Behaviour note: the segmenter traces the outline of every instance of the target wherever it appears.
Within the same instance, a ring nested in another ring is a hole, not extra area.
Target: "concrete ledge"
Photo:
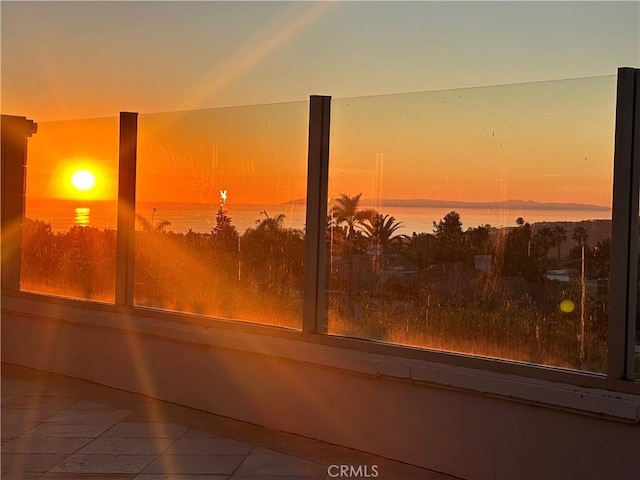
[[[280,338],[217,328],[179,323],[139,316],[115,314],[82,307],[58,307],[54,309],[45,301],[40,301],[3,297],[2,312],[36,320],[48,318],[80,325],[132,332],[201,346],[225,348],[336,369],[352,373],[415,383],[421,383],[504,397],[512,400],[528,402],[543,406],[573,410],[579,413],[602,415],[629,422],[640,423],[640,396],[522,377],[384,355],[349,350],[306,342],[302,339]]]
[[[264,426],[355,449],[469,479],[636,479],[640,466],[640,396],[446,364],[344,348],[314,342],[300,332],[272,329],[240,329],[194,325],[154,318],[153,312],[123,314],[80,303],[2,296],[2,361],[76,377]]]

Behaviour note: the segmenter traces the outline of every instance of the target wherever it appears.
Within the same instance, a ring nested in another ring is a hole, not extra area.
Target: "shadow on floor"
[[[2,480],[99,480],[329,480],[336,478],[391,480],[454,480],[450,476],[356,451],[238,421],[201,411],[102,386],[78,379],[2,363]]]

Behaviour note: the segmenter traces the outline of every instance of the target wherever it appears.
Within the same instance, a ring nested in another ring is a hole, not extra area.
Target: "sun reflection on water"
[[[80,226],[89,226],[90,220],[90,208],[86,207],[79,207],[75,209],[75,223]]]

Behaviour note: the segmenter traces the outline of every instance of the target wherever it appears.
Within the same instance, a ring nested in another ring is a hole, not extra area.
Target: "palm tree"
[[[243,281],[260,288],[265,288],[277,295],[281,295],[287,291],[293,291],[297,289],[303,276],[304,236],[302,231],[284,227],[285,214],[281,214],[271,217],[267,212],[263,211],[264,218],[256,221],[257,225],[246,230],[240,239],[241,247],[240,255]]]
[[[588,238],[588,234],[586,229],[582,226],[576,226],[573,231],[572,238],[578,245],[578,247],[582,247],[582,246],[586,245],[587,240]]]
[[[566,229],[560,225],[556,225],[552,231],[553,237],[553,245],[555,245],[557,249],[557,258],[560,262],[560,246],[567,238],[566,233]]]
[[[400,243],[407,236],[403,234],[394,235],[397,230],[402,227],[402,222],[396,222],[395,218],[392,216],[375,213],[372,220],[367,219],[362,223],[364,236],[370,240],[374,245],[379,245],[384,253],[387,250],[389,246]]]
[[[255,230],[261,232],[276,232],[282,230],[285,218],[285,214],[281,213],[274,217],[270,217],[266,211],[259,212],[265,215],[264,219],[256,221],[257,225]]]
[[[334,221],[337,226],[344,224],[345,226],[343,253],[346,257],[347,263],[347,292],[350,296],[355,282],[354,269],[354,256],[357,250],[361,247],[360,242],[362,235],[360,230],[356,229],[357,225],[361,227],[367,218],[373,219],[374,213],[369,210],[360,211],[359,204],[362,193],[352,196],[347,195],[343,193],[335,200],[335,204],[332,209]]]
[[[136,218],[140,225],[142,230],[146,232],[166,232],[169,227],[171,226],[171,222],[165,219],[163,219],[154,226],[153,220],[151,221],[147,220],[142,214],[136,214]],[[156,210],[154,207],[152,215],[152,220]]]
[[[554,235],[550,227],[544,226],[538,230],[534,237],[535,241],[540,248],[544,255],[545,260],[547,257],[548,251],[554,244]]]
[[[337,225],[345,223],[347,226],[347,238],[353,238],[355,235],[355,226],[362,221],[360,219],[362,215],[359,211],[359,204],[362,193],[360,193],[352,197],[345,194],[340,194],[340,197],[335,200],[336,204],[333,209],[333,215]]]
[[[376,218],[379,213],[376,209],[372,208],[368,208],[360,210],[356,213],[356,226],[361,227],[360,230],[364,230],[365,221],[372,225]]]

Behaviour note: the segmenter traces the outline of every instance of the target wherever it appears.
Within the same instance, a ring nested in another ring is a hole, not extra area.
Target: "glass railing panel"
[[[594,372],[605,372],[616,77],[605,77],[334,100],[332,106],[328,248],[328,333],[428,348]]]
[[[114,301],[115,279],[118,156],[118,117],[65,121],[39,122],[37,132],[28,140],[25,211],[25,218],[22,233],[21,290],[109,302]]]
[[[303,275],[308,123],[308,102],[139,115],[139,127],[136,214],[137,223],[134,304],[224,318],[296,328],[301,328]]]

